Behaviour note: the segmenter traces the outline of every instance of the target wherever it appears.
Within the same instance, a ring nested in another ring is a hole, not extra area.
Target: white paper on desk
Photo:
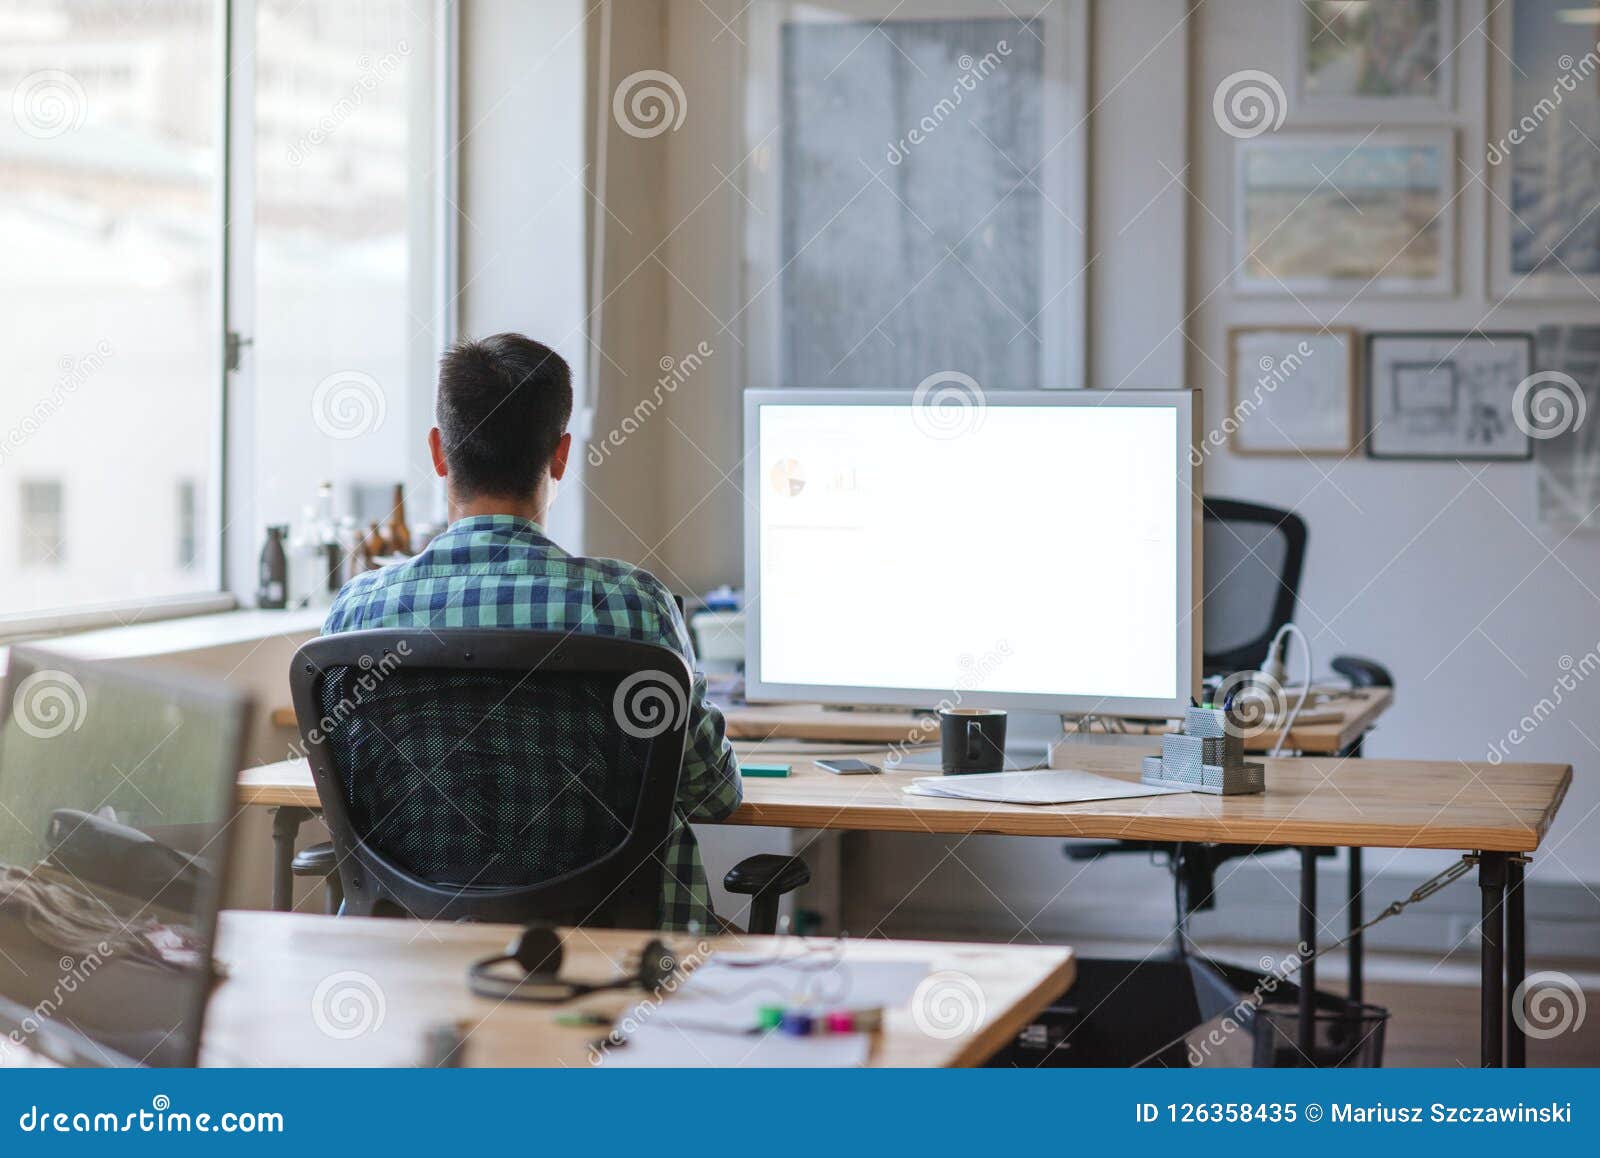
[[[688,1029],[666,1024],[650,1024],[633,1031],[625,1045],[612,1047],[605,1052],[602,1066],[613,1068],[685,1068],[704,1067],[727,1068],[835,1068],[864,1066],[869,1052],[869,1037],[864,1034],[831,1034],[800,1037],[776,1032],[745,1034]]]
[[[899,1008],[908,1005],[930,969],[926,961],[851,961],[824,949],[795,959],[775,960],[728,953],[726,962],[719,953],[693,971],[671,996],[659,1002],[642,1001],[619,1021],[624,1025],[670,1025],[685,1029],[751,1030],[757,1026],[762,1007],[808,1008],[824,1012],[831,1009]]]
[[[1039,805],[1064,804],[1174,794],[1184,790],[1143,784],[1073,769],[1018,772],[984,773],[915,779],[904,791],[910,794],[988,802]]]

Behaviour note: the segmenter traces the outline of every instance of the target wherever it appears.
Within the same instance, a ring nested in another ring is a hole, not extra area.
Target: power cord
[[[1311,690],[1313,666],[1310,643],[1302,630],[1291,621],[1284,624],[1275,635],[1269,649],[1267,658],[1261,670],[1264,675],[1281,689],[1287,678],[1287,668],[1283,658],[1283,648],[1286,636],[1291,633],[1299,640],[1303,656],[1304,677],[1298,698],[1286,717],[1278,739],[1270,753],[1272,757],[1280,756],[1295,722],[1308,699]]]

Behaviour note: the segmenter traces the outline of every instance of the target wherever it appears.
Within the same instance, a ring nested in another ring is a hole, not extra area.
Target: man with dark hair
[[[358,576],[342,588],[324,625],[324,634],[372,628],[519,627],[537,630],[586,632],[669,646],[694,663],[688,630],[672,596],[652,574],[616,560],[571,557],[542,533],[547,513],[571,451],[572,384],[568,364],[548,347],[520,335],[507,333],[454,345],[440,360],[436,419],[427,440],[437,474],[446,479],[449,527],[412,560]],[[705,700],[706,679],[695,673],[675,828],[660,856],[665,866],[660,916],[662,927],[715,929],[706,878],[689,822],[722,820],[740,804],[741,776],[719,711]]]

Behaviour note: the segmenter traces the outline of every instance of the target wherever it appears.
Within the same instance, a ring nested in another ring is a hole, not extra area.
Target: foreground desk
[[[1184,794],[1045,807],[987,804],[906,795],[902,790],[916,774],[839,777],[819,771],[811,760],[824,749],[772,742],[740,746],[741,752],[791,760],[795,769],[788,779],[747,779],[743,804],[724,823],[814,829],[915,832],[946,835],[980,833],[1057,838],[1093,837],[1297,846],[1301,852],[1301,939],[1308,947],[1317,944],[1315,850],[1330,847],[1426,848],[1476,854],[1482,897],[1482,1059],[1485,1066],[1524,1061],[1524,1036],[1508,1016],[1508,996],[1524,980],[1525,954],[1522,878],[1527,855],[1538,849],[1571,782],[1570,766],[1555,764],[1503,764],[1331,758],[1267,759],[1267,793],[1258,796],[1230,797]],[[251,769],[240,776],[240,803],[280,806],[279,816],[302,817],[319,802],[304,760]],[[1073,752],[1073,765],[1137,781],[1139,753],[1131,750],[1082,748]],[[1308,996],[1315,984],[1314,965],[1306,965],[1302,989]]]
[[[217,954],[228,970],[208,1009],[202,1064],[222,1066],[411,1066],[428,1063],[425,1037],[433,1026],[456,1025],[467,1040],[461,1060],[472,1066],[590,1066],[590,1043],[605,1034],[604,1028],[557,1025],[555,1016],[580,1010],[615,1018],[643,997],[641,991],[596,994],[557,1006],[493,1000],[470,995],[466,979],[469,962],[500,952],[518,930],[505,925],[470,925],[230,911],[220,919]],[[983,1017],[970,1032],[943,1039],[920,1030],[909,1008],[886,1010],[884,1030],[875,1035],[868,1064],[896,1068],[976,1065],[1004,1046],[1075,979],[1075,956],[1067,947],[873,941],[844,941],[842,961],[921,961],[932,971],[957,970],[983,992]],[[639,950],[649,933],[606,930],[566,930],[563,975],[582,978],[611,977]],[[711,938],[710,951],[781,952],[779,937]],[[696,949],[693,937],[667,938],[680,955]]]

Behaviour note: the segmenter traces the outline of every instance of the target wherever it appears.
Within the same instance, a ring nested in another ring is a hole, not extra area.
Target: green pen
[[[740,767],[741,774],[746,777],[767,778],[785,778],[790,774],[791,764],[742,763]]]

